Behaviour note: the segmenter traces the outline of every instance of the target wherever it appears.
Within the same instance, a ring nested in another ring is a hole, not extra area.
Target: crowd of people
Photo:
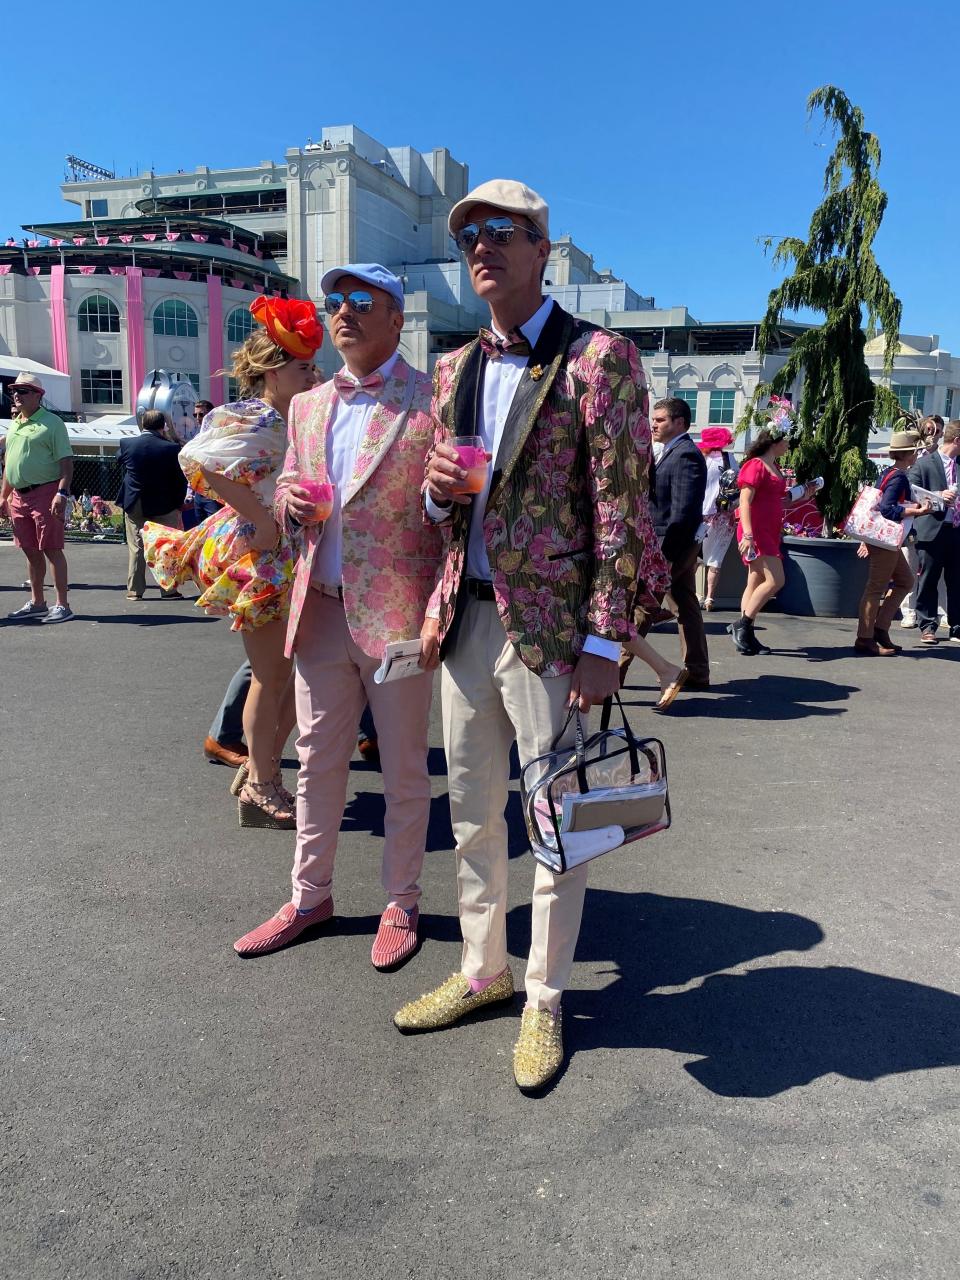
[[[418,950],[421,873],[431,796],[427,769],[427,726],[437,666],[463,946],[459,971],[396,1011],[401,1033],[428,1033],[513,999],[514,981],[506,952],[508,842],[505,815],[513,745],[522,764],[573,741],[571,707],[585,712],[618,692],[633,657],[647,663],[661,684],[657,709],[664,713],[683,690],[709,690],[711,675],[703,613],[715,607],[718,573],[734,538],[748,574],[739,616],[730,629],[735,650],[748,657],[769,654],[754,630],[759,612],[784,583],[780,547],[785,502],[806,501],[816,483],[788,487],[779,462],[790,446],[788,430],[768,427],[750,444],[738,472],[726,428],[709,428],[697,444],[690,435],[690,405],[667,397],[652,407],[636,350],[626,338],[571,315],[542,293],[550,214],[541,196],[520,182],[496,180],[475,188],[451,209],[448,222],[491,323],[461,349],[440,357],[432,381],[407,363],[399,351],[405,297],[400,279],[380,264],[347,263],[327,271],[321,283],[328,331],[344,365],[330,381],[318,385],[314,359],[325,328],[311,302],[260,297],[250,306],[257,326],[233,358],[240,400],[219,407],[200,402],[197,432],[182,448],[163,439],[163,415],[145,413],[140,437],[122,448],[130,599],[141,599],[148,565],[167,597],[196,584],[196,608],[228,619],[246,651],[204,743],[205,754],[235,770],[231,788],[241,826],[296,831],[290,897],[233,945],[246,959],[277,951],[333,917],[335,860],[358,724],[380,761],[386,808],[381,881],[385,900],[370,960],[381,970],[401,967]],[[32,599],[11,617],[68,616],[60,502],[70,494],[70,444],[39,404],[39,383],[13,384],[18,411],[7,452],[2,498],[28,561]],[[556,874],[538,863],[534,879],[525,997],[512,1065],[521,1089],[539,1091],[563,1063],[562,996],[571,972],[587,884],[587,864]],[[881,510],[890,520],[916,520],[920,583],[915,607],[923,641],[937,632],[936,583],[945,576],[950,639],[960,639],[960,526],[955,491],[960,422],[919,459],[919,440],[896,434]],[[890,623],[912,582],[905,557],[874,548],[856,643],[857,653],[887,653]],[[411,641],[418,648],[414,672],[395,680],[376,678],[392,644]],[[647,637],[658,622],[676,618],[681,665],[663,659]],[[299,768],[294,796],[280,772],[283,748],[295,725]],[[44,565],[50,562],[61,616],[46,612]],[[911,499],[911,480],[940,493],[941,507]],[[706,594],[695,585],[700,556],[706,564]],[[180,517],[189,485],[193,519]]]

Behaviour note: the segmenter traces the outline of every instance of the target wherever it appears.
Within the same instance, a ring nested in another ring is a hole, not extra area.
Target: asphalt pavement
[[[242,648],[224,623],[204,618],[189,601],[125,601],[123,547],[68,547],[76,620],[60,626],[0,625],[2,739],[0,1276],[81,1280],[488,1277],[683,1280],[956,1280],[960,1218],[960,974],[957,813],[959,644],[921,650],[915,630],[896,660],[854,656],[852,622],[765,617],[770,657],[740,658],[723,630],[731,614],[708,614],[714,689],[680,696],[668,716],[653,716],[654,684],[635,664],[629,702],[635,730],[662,736],[669,761],[674,827],[595,862],[565,1017],[568,1065],[546,1097],[525,1098],[511,1081],[518,1006],[427,1036],[401,1038],[390,1021],[397,1006],[436,985],[460,965],[454,875],[437,704],[432,733],[433,808],[423,880],[423,948],[395,974],[374,972],[368,954],[383,900],[378,876],[383,813],[381,774],[355,759],[338,855],[335,925],[279,954],[242,962],[231,942],[288,900],[292,833],[239,830],[228,770],[204,762],[200,744]],[[533,868],[514,797],[509,935],[513,974],[522,982]],[[22,603],[23,557],[0,543],[0,615]],[[658,629],[651,641],[676,655],[677,634]]]

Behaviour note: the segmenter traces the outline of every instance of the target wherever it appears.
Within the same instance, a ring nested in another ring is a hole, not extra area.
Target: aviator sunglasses
[[[332,316],[339,312],[345,301],[349,303],[351,310],[359,314],[366,314],[372,311],[374,306],[374,297],[369,293],[362,290],[355,290],[347,294],[340,292],[331,292],[326,295],[323,303],[326,313]]]
[[[463,225],[454,236],[455,241],[460,250],[466,252],[474,248],[483,233],[489,242],[496,245],[504,245],[510,243],[516,231],[524,231],[533,242],[543,238],[542,233],[536,228],[513,223],[508,217],[491,217],[480,223],[473,222]]]

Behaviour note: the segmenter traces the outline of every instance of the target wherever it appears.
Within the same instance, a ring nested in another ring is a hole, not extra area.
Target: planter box
[[[785,584],[777,597],[777,604],[783,613],[802,616],[857,618],[859,602],[866,584],[869,561],[857,557],[858,541],[845,539],[801,538],[785,536],[783,540]]]

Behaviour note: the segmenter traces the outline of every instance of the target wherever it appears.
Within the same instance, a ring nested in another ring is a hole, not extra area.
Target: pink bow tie
[[[479,332],[479,339],[482,350],[489,360],[499,361],[505,355],[514,355],[524,357],[530,357],[532,349],[528,340],[517,330],[511,330],[506,339],[499,339],[491,329],[481,328]]]
[[[350,402],[361,391],[374,397],[383,389],[385,382],[383,375],[379,372],[375,372],[358,380],[351,375],[341,370],[334,373],[334,384],[338,393],[345,401]]]

